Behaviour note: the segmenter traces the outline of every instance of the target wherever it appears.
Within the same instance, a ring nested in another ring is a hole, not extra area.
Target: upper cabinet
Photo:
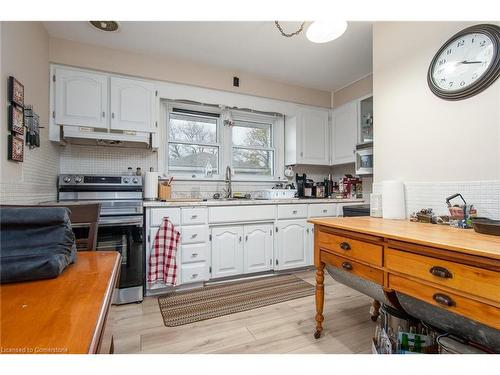
[[[86,72],[82,71],[57,68],[53,77],[53,82],[55,82],[55,107],[54,111],[56,124],[74,126],[82,126],[94,128],[108,128],[108,78],[106,75]]]
[[[330,152],[329,141],[330,128],[329,123],[329,114],[328,110],[317,108],[301,108],[296,116],[285,118],[285,165],[303,164],[322,165],[328,165]]]
[[[99,140],[144,143],[154,147],[149,141],[156,135],[157,113],[157,105],[158,101],[155,84],[147,81],[120,77],[109,74],[99,73],[78,69],[55,66],[52,68],[51,95],[51,110],[53,114],[49,127],[49,134],[50,140],[61,141],[61,134],[66,139],[90,139]]]
[[[331,164],[334,165],[355,162],[354,154],[358,136],[358,104],[356,100],[343,105],[333,110],[332,119],[332,155]]]
[[[359,101],[359,143],[364,143],[373,142],[373,96],[369,96]]]
[[[130,79],[111,77],[111,95],[110,99],[111,115],[111,129],[116,130],[152,132],[154,127],[155,87],[152,83]]]

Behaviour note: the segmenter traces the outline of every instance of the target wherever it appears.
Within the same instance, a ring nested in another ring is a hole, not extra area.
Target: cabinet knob
[[[195,219],[199,216],[197,215],[193,215],[192,214],[191,219]]]
[[[325,209],[321,212],[326,213],[327,213],[327,209]]]
[[[339,245],[341,249],[347,251],[351,249],[350,245],[348,244],[350,243],[345,242],[341,242],[343,243],[339,243],[341,244]]]
[[[115,117],[115,115],[113,112],[111,115],[112,119],[116,118]]]
[[[245,241],[248,242],[248,235],[245,236]]]
[[[196,234],[192,234],[191,238],[196,238],[198,234],[194,233]]]
[[[194,274],[192,274],[191,278],[194,279],[198,277],[198,274],[196,273]]]
[[[343,262],[342,264],[342,268],[344,268],[346,270],[351,271],[353,268],[352,264],[348,262]]]
[[[105,116],[105,112],[103,110],[102,115],[103,119]]]
[[[444,267],[434,266],[428,271],[434,276],[446,279],[448,278],[452,278],[452,273],[445,268]]]
[[[297,210],[293,210],[292,213],[293,214],[297,214]]]
[[[433,299],[439,304],[444,306],[449,307],[455,306],[455,304],[454,300],[450,297],[444,294],[438,293],[437,293],[433,295]]]
[[[306,231],[308,234],[310,232],[309,228],[307,228]]]
[[[239,242],[242,242],[242,237],[240,235],[239,240]]]
[[[192,253],[192,257],[194,258],[198,256],[198,253]]]

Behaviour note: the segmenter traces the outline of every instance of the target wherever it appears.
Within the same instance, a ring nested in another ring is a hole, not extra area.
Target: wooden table
[[[500,237],[476,233],[472,230],[466,230],[431,224],[416,223],[398,220],[389,220],[367,217],[313,219],[308,221],[315,225],[314,236],[314,257],[316,270],[316,326],[315,337],[319,338],[322,331],[324,296],[324,269],[327,264],[382,286],[388,299],[397,303],[394,292],[399,292],[463,316],[493,328],[500,329]]]
[[[107,315],[112,299],[113,292],[119,276],[120,254],[113,251],[100,251],[98,252],[79,252],[75,263],[67,267],[59,278],[1,285],[0,290],[1,313],[0,352],[5,354],[24,353],[30,354],[85,353],[109,352],[109,348],[100,347]]]

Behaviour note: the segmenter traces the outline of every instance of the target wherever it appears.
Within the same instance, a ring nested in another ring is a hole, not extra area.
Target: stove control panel
[[[113,176],[91,175],[75,175],[65,174],[59,176],[58,183],[59,181],[59,186],[70,185],[82,185],[105,186],[121,186],[125,185],[142,186],[142,176]]]

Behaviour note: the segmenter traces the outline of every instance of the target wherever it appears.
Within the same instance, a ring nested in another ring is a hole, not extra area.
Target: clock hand
[[[460,63],[465,64],[478,64],[483,62],[481,61],[463,61]]]

